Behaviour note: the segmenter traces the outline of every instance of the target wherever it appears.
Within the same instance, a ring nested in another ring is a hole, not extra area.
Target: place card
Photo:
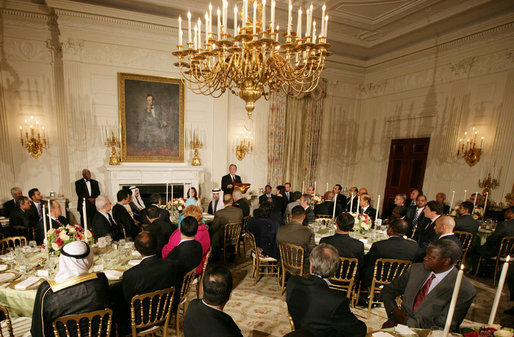
[[[402,335],[416,335],[416,333],[411,330],[408,326],[400,324],[397,324],[395,328],[395,332],[396,332]]]
[[[39,281],[41,279],[38,277],[32,276],[28,278],[27,279],[16,284],[14,288],[17,290],[25,290],[32,285]]]
[[[37,276],[42,277],[48,278],[49,276],[49,271],[47,270],[38,270],[37,272]]]
[[[93,272],[102,272],[104,269],[104,265],[102,264],[98,265],[95,265],[93,268]]]
[[[130,260],[128,263],[129,265],[134,266],[139,265],[137,264],[141,263],[142,260]]]

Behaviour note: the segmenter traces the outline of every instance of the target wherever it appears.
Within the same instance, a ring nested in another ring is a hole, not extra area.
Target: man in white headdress
[[[222,209],[223,209],[223,196],[224,192],[220,189],[219,188],[216,188],[212,189],[212,199],[208,207],[208,213],[212,215],[213,215],[218,211]]]
[[[72,314],[78,314],[108,308],[110,304],[109,289],[107,278],[103,273],[88,273],[93,263],[93,255],[88,244],[82,241],[73,241],[62,247],[59,259],[59,270],[54,280],[44,281],[39,287],[37,291],[32,318],[31,335],[35,337],[46,336],[53,336],[52,322],[59,317]],[[87,329],[87,322],[84,324],[83,329]]]

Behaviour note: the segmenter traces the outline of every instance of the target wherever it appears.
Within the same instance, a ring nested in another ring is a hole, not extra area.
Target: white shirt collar
[[[220,310],[220,309],[210,305],[206,303],[205,302],[202,298],[202,303],[207,306],[213,309],[223,312],[223,310]]]
[[[155,254],[151,255],[142,257],[141,261],[151,257],[153,257],[157,255]]]
[[[363,213],[364,212],[369,208],[369,207],[369,205],[365,207],[361,207]]]
[[[453,270],[453,267],[448,270],[444,272],[438,273],[438,274],[431,272],[427,278],[427,280],[432,276],[430,275],[435,275],[435,277],[432,281],[428,291],[427,294],[431,291]]]
[[[446,233],[439,236],[439,239],[443,237],[454,235],[453,231],[452,233]]]
[[[183,242],[196,240],[193,238],[191,239],[184,239],[179,242],[180,245],[182,242]]]

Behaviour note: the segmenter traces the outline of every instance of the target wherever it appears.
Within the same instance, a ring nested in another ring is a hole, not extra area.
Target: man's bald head
[[[223,203],[225,206],[230,205],[232,205],[233,201],[232,195],[230,194],[225,194],[223,197]]]
[[[436,221],[436,223],[434,229],[438,235],[452,233],[455,226],[455,220],[450,216],[440,216]]]
[[[330,201],[334,199],[334,193],[333,191],[329,191],[327,192],[326,192],[324,196],[325,200],[326,201]]]
[[[136,237],[134,241],[134,245],[137,251],[143,256],[150,256],[156,254],[157,247],[157,243],[156,239],[154,235],[147,231],[141,231]]]

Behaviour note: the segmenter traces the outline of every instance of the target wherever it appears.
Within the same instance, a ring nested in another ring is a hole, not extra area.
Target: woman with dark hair
[[[270,218],[273,210],[273,204],[266,202],[254,211],[254,215],[248,222],[248,230],[255,236],[256,244],[262,256],[269,256],[278,259],[279,255],[278,248],[276,242],[276,236],[279,225],[279,223]]]
[[[195,187],[190,187],[188,191],[187,192],[187,199],[185,205],[186,208],[191,205],[197,206],[201,206],[198,203],[198,195],[197,191]]]
[[[286,208],[288,203],[287,199],[285,196],[285,186],[281,185],[280,185],[276,187],[276,197],[274,200],[275,212],[280,211],[281,217],[283,217]]]

